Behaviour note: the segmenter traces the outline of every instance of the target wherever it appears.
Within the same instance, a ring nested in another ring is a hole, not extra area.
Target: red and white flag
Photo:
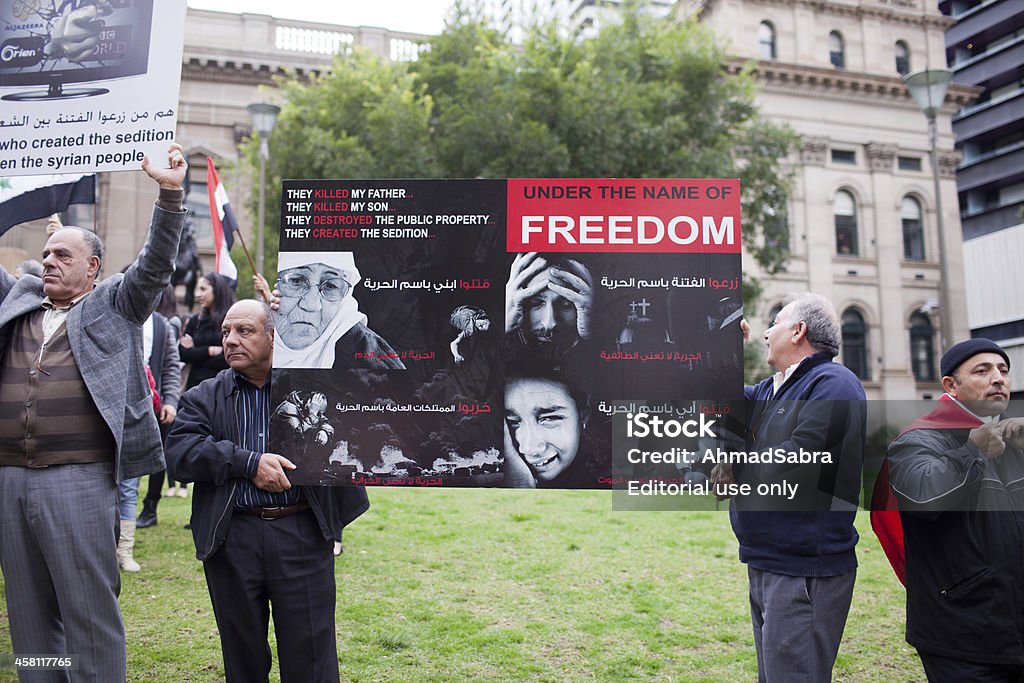
[[[208,156],[207,163],[207,184],[215,248],[216,252],[215,261],[215,272],[233,280],[237,280],[237,269],[230,257],[229,253],[234,241],[234,234],[238,229],[238,224],[232,211],[226,191],[220,181],[212,160]]]

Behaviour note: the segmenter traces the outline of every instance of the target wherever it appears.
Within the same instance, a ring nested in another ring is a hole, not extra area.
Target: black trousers
[[[227,683],[258,683],[267,681],[272,662],[268,637],[269,615],[273,614],[282,683],[335,683],[339,681],[335,619],[335,587],[333,542],[323,537],[311,509],[277,520],[264,520],[235,510],[224,545],[203,563],[221,640]]]
[[[962,683],[966,682],[975,683],[1024,683],[1024,667],[981,663],[950,658],[918,650],[929,683]]]

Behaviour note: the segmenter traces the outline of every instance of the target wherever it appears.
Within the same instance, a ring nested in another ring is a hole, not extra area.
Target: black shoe
[[[143,503],[143,510],[139,515],[136,521],[136,528],[147,528],[157,525],[157,517],[156,510],[158,501],[145,499]]]

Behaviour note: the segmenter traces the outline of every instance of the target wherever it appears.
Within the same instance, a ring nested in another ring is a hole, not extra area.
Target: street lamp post
[[[260,139],[260,148],[259,152],[260,166],[257,235],[257,268],[262,276],[264,269],[264,234],[265,212],[265,181],[266,163],[269,158],[269,148],[268,141],[276,122],[281,107],[266,103],[254,103],[246,107],[252,121],[254,129]]]
[[[941,294],[939,304],[941,342],[940,347],[945,350],[954,341],[952,323],[950,286],[945,229],[944,225],[938,161],[936,116],[944,101],[948,87],[952,78],[952,72],[947,69],[927,69],[906,74],[903,79],[911,96],[921,109],[928,121],[929,130],[930,160],[934,185],[936,216],[936,226],[938,231],[941,286]]]

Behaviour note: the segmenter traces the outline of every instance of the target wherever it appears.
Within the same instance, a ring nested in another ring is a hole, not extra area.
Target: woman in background
[[[212,272],[200,277],[195,292],[196,301],[200,306],[200,311],[188,319],[179,344],[180,359],[187,365],[189,374],[185,389],[190,389],[206,379],[212,378],[220,371],[229,367],[223,355],[221,326],[226,312],[235,302],[235,294],[227,278]]]
[[[185,391],[229,368],[223,354],[221,326],[226,313],[236,300],[231,280],[221,275],[211,272],[199,278],[195,292],[195,298],[200,307],[199,311],[188,319],[179,342],[180,360],[185,363],[188,374]],[[166,494],[187,497],[187,487],[171,487]]]

